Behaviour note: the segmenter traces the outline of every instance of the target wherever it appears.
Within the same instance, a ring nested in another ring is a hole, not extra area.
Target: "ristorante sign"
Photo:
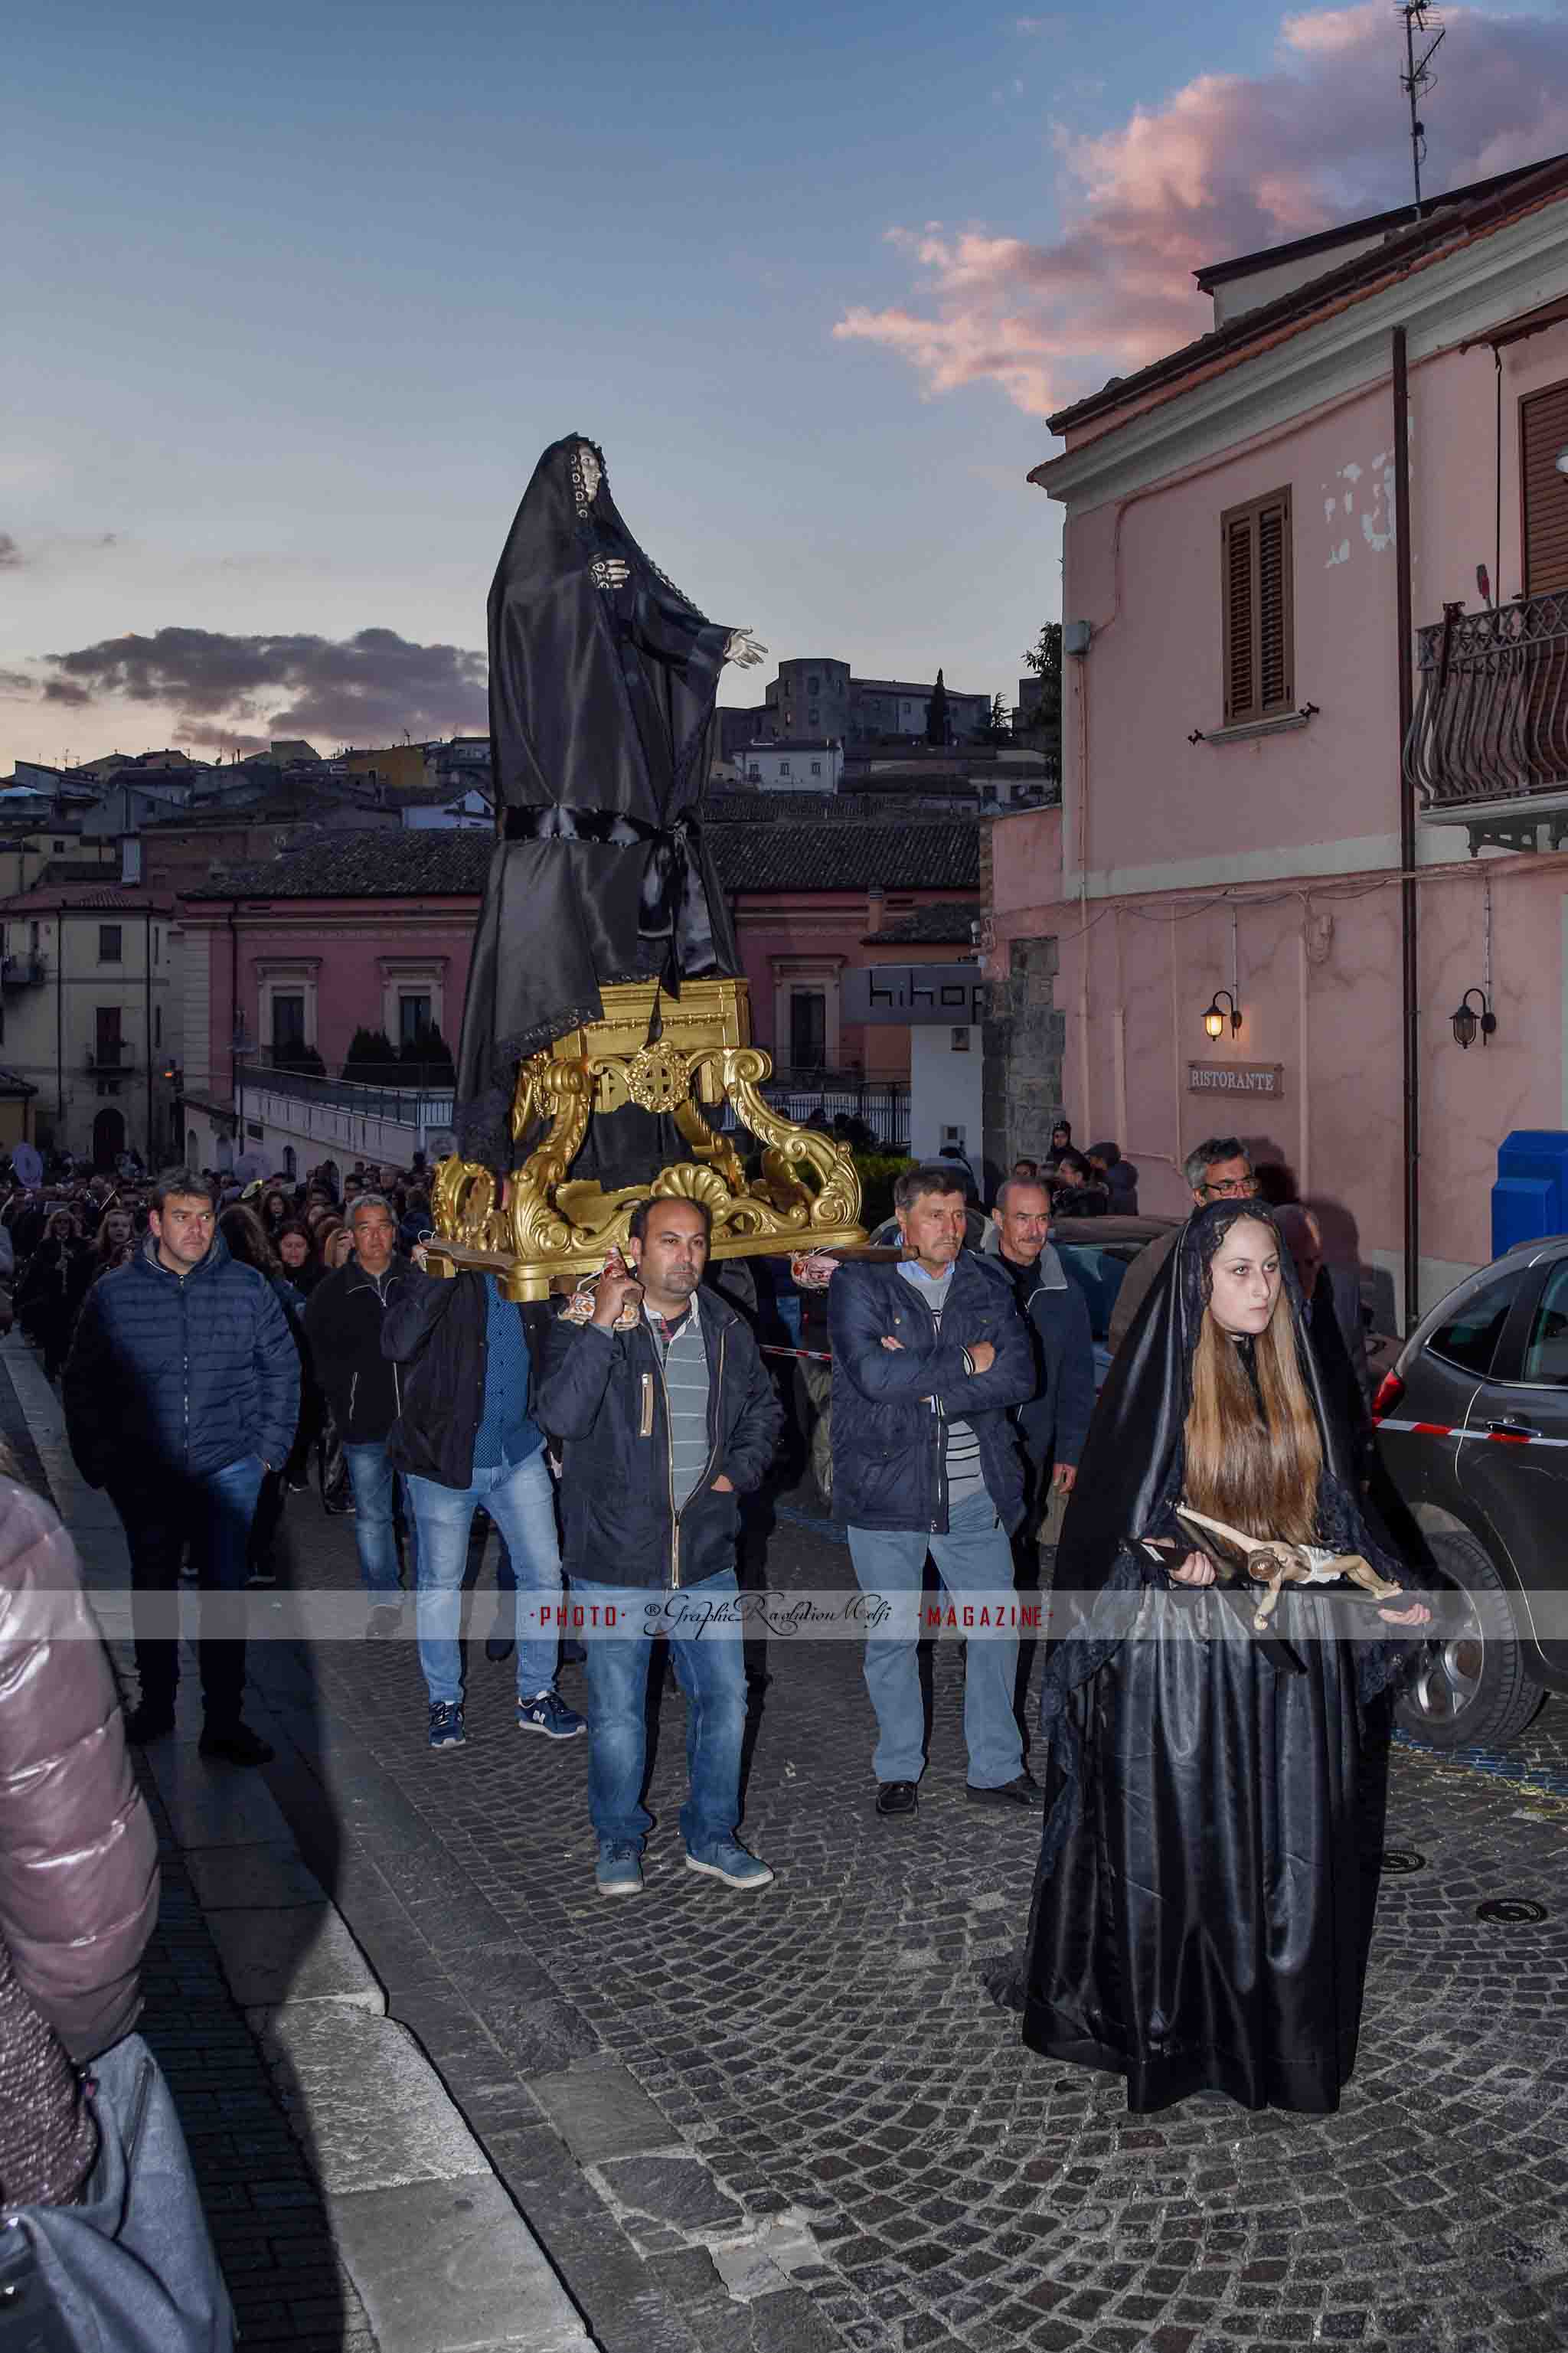
[[[1215,1093],[1279,1101],[1284,1096],[1283,1065],[1234,1062],[1214,1063],[1188,1060],[1188,1089],[1192,1093]]]

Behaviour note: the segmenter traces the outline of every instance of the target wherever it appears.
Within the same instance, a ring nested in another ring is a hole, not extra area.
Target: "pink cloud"
[[[836,338],[876,343],[907,361],[932,396],[991,381],[1025,412],[1040,416],[1174,349],[1207,330],[1213,315],[1189,274],[1196,268],[1399,204],[1409,187],[1398,76],[1398,25],[1382,0],[1288,16],[1281,24],[1275,68],[1260,77],[1205,73],[1110,132],[1086,137],[1053,125],[1062,229],[1047,243],[936,223],[888,233],[916,270],[919,291],[910,308],[851,309],[834,327]],[[1568,148],[1568,24],[1542,16],[1493,17],[1462,6],[1448,11],[1441,97],[1431,100],[1429,187],[1458,186]]]

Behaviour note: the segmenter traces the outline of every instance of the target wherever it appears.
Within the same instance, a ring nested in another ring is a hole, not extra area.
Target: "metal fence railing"
[[[236,1087],[286,1095],[303,1102],[338,1107],[365,1117],[386,1119],[422,1129],[449,1126],[454,1113],[454,1091],[450,1085],[443,1088],[371,1087],[353,1081],[319,1076],[286,1067],[243,1060],[236,1065]]]
[[[858,1122],[875,1136],[877,1147],[890,1152],[908,1151],[910,1136],[910,1089],[907,1082],[865,1082],[854,1074],[777,1073],[760,1088],[768,1103],[796,1124],[831,1126],[841,1116]],[[731,1132],[740,1124],[727,1104],[721,1126]]]

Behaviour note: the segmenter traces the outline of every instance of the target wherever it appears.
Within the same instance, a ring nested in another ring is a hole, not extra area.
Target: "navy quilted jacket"
[[[152,1238],[126,1265],[97,1282],[84,1303],[61,1385],[69,1444],[83,1478],[95,1487],[114,1480],[147,1487],[167,1474],[203,1477],[255,1453],[280,1467],[293,1444],[300,1408],[299,1358],[284,1312],[265,1275],[235,1261],[220,1236],[202,1261],[183,1278],[159,1261]]]

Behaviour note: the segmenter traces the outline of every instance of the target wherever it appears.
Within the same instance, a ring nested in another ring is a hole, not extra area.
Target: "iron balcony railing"
[[[129,1041],[119,1039],[100,1039],[87,1050],[86,1068],[89,1073],[107,1072],[127,1072],[134,1067],[134,1050]]]
[[[360,1115],[423,1127],[449,1125],[454,1115],[454,1092],[451,1082],[443,1086],[375,1087],[351,1081],[315,1076],[286,1066],[242,1060],[236,1063],[236,1085],[242,1092],[266,1091],[309,1103],[333,1106]]]
[[[1405,771],[1431,811],[1453,810],[1568,790],[1568,593],[1523,598],[1509,605],[1468,614],[1458,603],[1446,606],[1442,621],[1418,629],[1419,696],[1405,746]]]
[[[0,958],[0,986],[10,987],[42,984],[45,977],[44,959],[37,954],[11,954]]]

